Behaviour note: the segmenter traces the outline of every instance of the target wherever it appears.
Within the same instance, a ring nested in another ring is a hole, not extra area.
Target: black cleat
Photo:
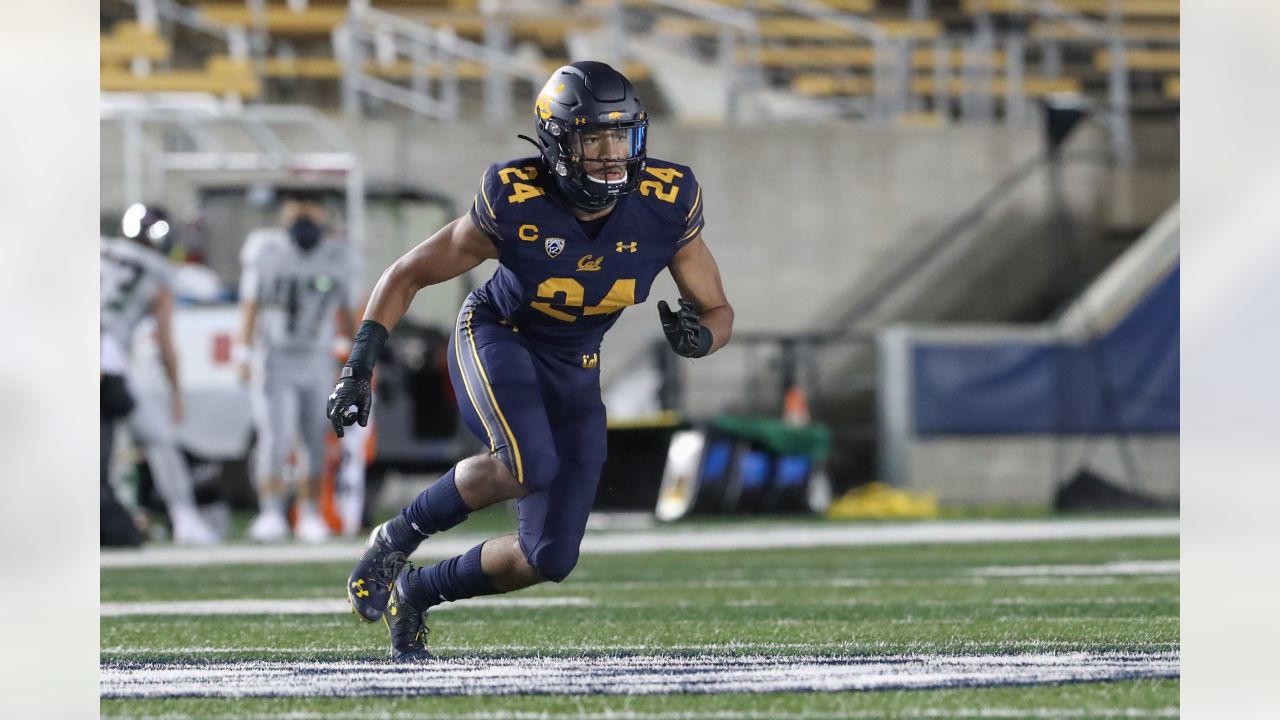
[[[372,529],[360,560],[349,577],[347,588],[348,599],[354,612],[367,622],[377,622],[387,608],[391,587],[407,561],[406,553],[393,549],[386,532],[386,522]]]
[[[403,593],[407,575],[401,575],[394,583],[389,594],[388,606],[383,618],[389,630],[391,643],[390,652],[391,659],[396,662],[407,662],[425,660],[431,658],[427,649],[427,637],[429,630],[426,624],[427,611],[416,608],[406,600]],[[409,571],[415,570],[410,563]]]

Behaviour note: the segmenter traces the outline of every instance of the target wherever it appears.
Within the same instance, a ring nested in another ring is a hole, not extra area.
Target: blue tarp
[[[989,344],[920,343],[913,348],[915,432],[919,435],[1021,434],[1049,434],[1176,433],[1179,429],[1179,269],[1175,266],[1122,321],[1101,336],[1083,344],[1002,342]]]

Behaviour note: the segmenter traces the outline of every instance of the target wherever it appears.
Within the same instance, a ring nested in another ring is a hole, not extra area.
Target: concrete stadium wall
[[[912,472],[901,485],[913,491],[935,493],[942,501],[966,503],[1044,503],[1051,500],[1058,486],[1081,465],[1128,489],[1170,499],[1179,498],[1179,437],[1174,435],[1120,437],[1113,436],[1068,436],[1060,438],[1015,436],[921,439],[910,443],[908,462]]]
[[[942,500],[956,502],[1050,502],[1058,485],[1083,466],[1132,490],[1172,499],[1179,497],[1179,435],[1164,427],[1121,433],[1107,431],[1082,434],[1080,430],[1053,436],[1031,428],[1019,434],[961,433],[919,433],[914,409],[921,394],[913,368],[915,347],[928,343],[968,347],[1079,342],[1098,339],[1121,323],[1178,264],[1180,240],[1179,210],[1174,205],[1054,321],[1034,324],[898,324],[878,332],[878,388],[880,477],[900,487],[937,494]],[[1148,378],[1157,364],[1149,347],[1140,345]],[[1150,385],[1144,387],[1145,401],[1161,395]],[[1162,321],[1177,323],[1166,308],[1160,311]],[[1104,377],[1116,397],[1121,385]],[[1177,352],[1176,337],[1171,348],[1156,344],[1162,352]],[[1070,392],[1078,396],[1088,389],[1072,384]],[[1055,402],[1050,388],[1040,406]],[[985,396],[994,393],[990,384],[982,386]],[[1024,418],[1024,427],[1033,427],[1034,419]],[[1132,423],[1136,416],[1130,411],[1125,422]]]
[[[856,125],[742,127],[678,127],[658,122],[652,130],[650,154],[691,165],[703,185],[707,220],[706,239],[719,262],[728,296],[735,306],[740,330],[825,329],[834,310],[890,263],[927,240],[1042,146],[1038,126],[1010,127],[897,128]],[[482,170],[491,162],[532,153],[533,147],[514,136],[531,131],[524,121],[506,127],[418,122],[364,121],[356,125],[338,121],[362,157],[369,182],[407,181],[434,187],[453,197],[463,209],[469,205]],[[652,307],[627,311],[606,343],[603,361],[606,384],[648,358],[643,349],[661,336]],[[1080,215],[1094,217],[1109,207],[1140,216],[1144,206],[1139,200],[1115,201],[1116,189],[1101,180],[1100,172],[1073,177],[1072,201]],[[104,128],[102,140],[102,208],[123,208],[119,137]],[[148,200],[165,203],[181,217],[195,216],[196,179],[174,175],[148,188]],[[689,385],[718,385],[731,393],[733,380],[709,363],[688,363]],[[675,285],[664,275],[652,290],[653,299],[676,297]],[[712,410],[719,397],[695,393],[694,413]],[[385,256],[377,247],[387,238],[369,237],[370,255]],[[234,257],[241,239],[227,238],[226,256]],[[1101,147],[1103,141],[1084,132],[1081,143]],[[1142,194],[1150,184],[1133,183],[1132,194]],[[375,279],[382,268],[368,267],[365,277]],[[481,266],[476,277],[487,278],[491,270]]]

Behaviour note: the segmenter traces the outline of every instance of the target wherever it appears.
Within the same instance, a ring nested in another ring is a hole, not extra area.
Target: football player
[[[336,321],[343,322],[342,332],[348,336],[354,331],[354,308],[357,303],[357,267],[348,245],[325,237],[326,214],[321,204],[310,197],[287,200],[281,207],[281,227],[257,229],[249,234],[242,252],[240,357],[242,379],[248,382],[257,442],[253,464],[260,511],[248,529],[249,538],[261,542],[274,542],[288,537],[284,468],[294,444],[295,435],[300,435],[307,458],[307,474],[299,481],[296,537],[307,542],[323,542],[331,533],[317,506],[319,479],[324,463],[326,423],[323,416],[325,392],[334,380],[336,364],[331,355]]]
[[[178,445],[175,428],[183,422],[184,407],[177,355],[174,347],[171,321],[174,303],[172,284],[173,268],[161,250],[168,245],[173,231],[164,213],[136,203],[125,212],[121,225],[125,238],[100,238],[100,316],[102,339],[104,381],[119,377],[130,390],[133,406],[127,417],[127,426],[143,449],[155,484],[169,512],[175,543],[204,545],[219,542],[219,537],[202,519],[195,506],[193,478]],[[161,363],[170,388],[168,409],[157,403],[154,393],[138,393],[136,383],[130,381],[127,360],[138,323],[148,316],[154,317]]]
[[[426,657],[426,612],[438,603],[520,589],[540,582],[564,580],[574,568],[606,453],[606,421],[600,386],[601,339],[626,307],[645,301],[656,275],[668,268],[682,295],[676,310],[658,302],[661,326],[674,351],[694,359],[715,352],[729,340],[733,318],[714,260],[703,239],[703,195],[690,167],[646,157],[647,114],[630,81],[600,62],[579,62],[556,69],[535,102],[538,155],[492,165],[484,172],[471,209],[395,262],[380,278],[327,411],[336,431],[368,420],[371,404],[369,377],[383,342],[421,288],[453,278],[489,259],[500,260],[495,274],[464,301],[449,345],[449,368],[465,424],[488,446],[488,452],[460,461],[398,514],[372,531],[364,553],[348,580],[347,592],[354,611],[370,623],[383,616],[391,632],[391,657],[400,660]],[[486,541],[462,555],[421,569],[405,561],[425,538],[461,523],[471,512],[515,497],[519,532]]]

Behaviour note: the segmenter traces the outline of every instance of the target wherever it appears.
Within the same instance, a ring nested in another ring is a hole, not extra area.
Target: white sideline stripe
[[[261,614],[306,615],[350,614],[350,606],[345,599],[325,599],[264,600],[258,599],[243,599],[155,602],[109,602],[100,604],[100,617],[115,617],[145,615],[197,615],[201,616]],[[580,597],[524,598],[481,598],[470,598],[464,606],[468,608],[531,608],[584,606],[592,604],[588,599]],[[456,608],[458,604],[446,602],[432,608],[432,612]]]
[[[278,661],[157,663],[124,661],[101,664],[99,693],[105,698],[216,697],[323,697],[565,694],[650,695],[928,689],[1110,681],[1144,678],[1177,678],[1180,674],[1178,653],[1120,653],[1074,652],[1006,655],[916,655],[827,657],[748,655],[655,655],[553,658],[541,657],[468,658],[434,659],[423,663],[395,664],[384,661]]]
[[[931,654],[984,652],[990,650],[1014,648],[1027,648],[1050,652],[1077,652],[1094,643],[1078,641],[1007,640],[987,643],[959,642],[940,643],[924,641],[897,643],[881,642],[773,643],[740,643],[663,645],[643,644],[608,644],[586,643],[526,645],[465,645],[444,647],[451,652],[481,653],[491,655],[522,653],[542,654],[560,652],[591,653],[700,653],[761,652],[783,650],[814,652],[838,650],[848,653],[863,653],[897,647],[902,651]],[[103,653],[119,655],[112,660],[123,662],[140,655],[197,655],[220,654],[251,655],[296,655],[312,652],[350,653],[349,644],[283,648],[276,646],[192,646],[176,647],[154,646],[111,646],[100,649]],[[1178,642],[1137,642],[1125,642],[1127,649],[1145,648],[1145,652],[1157,651],[1170,652],[1178,649]]]
[[[871,546],[946,543],[1013,542],[1056,540],[1083,540],[1136,537],[1177,537],[1180,531],[1178,518],[1151,519],[1022,521],[933,521],[869,525],[747,525],[731,528],[683,529],[671,528],[632,532],[588,533],[582,545],[583,554],[614,554],[668,551],[700,551],[810,547]],[[102,550],[100,558],[101,568],[354,561],[360,554],[363,542],[346,542],[317,545],[292,544],[271,546],[231,545],[208,547],[155,547]],[[447,535],[428,540],[414,556],[422,558],[445,558],[460,554],[487,538],[478,535],[456,536]]]
[[[1132,720],[1151,718],[1180,718],[1180,710],[1175,707],[1152,709],[1136,708],[1080,709],[995,707],[991,708],[945,710],[933,708],[893,710],[891,716],[882,711],[842,711],[840,717],[846,720],[882,720],[887,717],[926,720],[953,718],[1008,718],[1046,720],[1069,720],[1079,718],[1124,718]],[[715,711],[703,712],[641,712],[621,710],[610,710],[594,713],[576,710],[566,713],[535,711],[515,711],[475,712],[456,714],[432,714],[433,720],[586,720],[830,720],[831,714],[806,711],[792,712]],[[425,716],[417,712],[398,712],[320,713],[308,711],[285,711],[281,714],[256,716],[286,720],[420,720]],[[176,715],[136,715],[136,720],[178,720],[185,717]],[[227,715],[203,715],[204,720],[243,720],[243,714]]]
[[[972,569],[972,574],[984,577],[1027,577],[1050,576],[1081,576],[1178,574],[1180,570],[1180,560],[1166,560],[1164,561],[1132,561],[1085,565],[994,566]]]

